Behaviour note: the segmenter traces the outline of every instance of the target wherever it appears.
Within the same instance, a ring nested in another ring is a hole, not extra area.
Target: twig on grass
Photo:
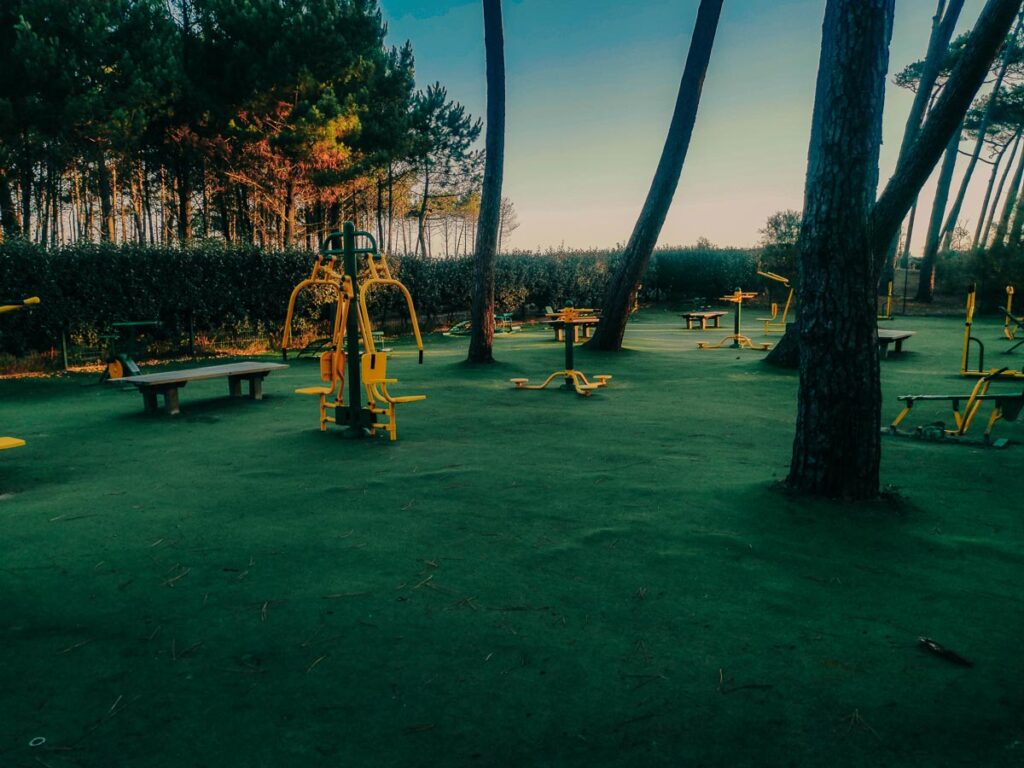
[[[311,671],[327,658],[327,654],[320,656],[316,659],[308,666],[306,670],[306,674],[310,673]]]

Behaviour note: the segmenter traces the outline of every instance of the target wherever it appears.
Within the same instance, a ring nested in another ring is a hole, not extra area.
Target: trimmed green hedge
[[[36,309],[0,317],[0,351],[15,354],[50,349],[65,332],[76,343],[94,344],[112,321],[159,319],[164,337],[173,341],[187,338],[191,322],[197,334],[221,338],[260,335],[278,340],[289,294],[296,283],[309,274],[314,257],[309,251],[265,251],[249,246],[228,247],[216,242],[183,249],[124,245],[76,245],[49,251],[18,240],[0,244],[0,299],[16,299],[37,294],[43,302]],[[616,255],[610,251],[576,253],[516,253],[498,257],[495,297],[499,311],[519,311],[525,304],[557,306],[569,301],[593,307],[601,302]],[[748,251],[693,248],[657,250],[644,281],[643,300],[679,299],[689,296],[716,297],[735,288],[757,285],[754,254]],[[472,259],[430,260],[409,257],[391,259],[393,271],[407,284],[426,328],[446,323],[468,311],[473,274]],[[400,317],[396,292],[381,290],[372,298],[372,309],[377,317]],[[297,320],[300,328],[318,320],[322,313],[317,298],[311,295],[299,303]]]

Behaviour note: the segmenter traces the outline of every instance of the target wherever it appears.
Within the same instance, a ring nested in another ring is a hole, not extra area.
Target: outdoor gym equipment
[[[525,378],[516,378],[510,379],[516,389],[542,390],[557,378],[564,377],[563,389],[567,391],[574,391],[580,396],[589,397],[595,390],[606,386],[612,375],[596,375],[592,383],[582,372],[574,369],[574,355],[576,331],[575,326],[587,321],[587,317],[567,317],[562,319],[551,320],[552,324],[558,323],[562,325],[565,354],[565,369],[552,373],[541,385],[528,385],[529,379]]]
[[[392,397],[386,386],[398,380],[386,378],[386,354],[378,349],[366,301],[369,292],[377,287],[391,286],[399,289],[406,301],[419,354],[419,362],[423,363],[423,345],[412,297],[406,287],[392,276],[385,258],[378,253],[376,241],[370,233],[356,230],[352,222],[346,222],[342,232],[332,232],[324,241],[310,277],[300,282],[293,291],[289,301],[282,343],[283,350],[289,348],[295,301],[301,291],[313,285],[326,286],[334,292],[337,305],[329,348],[320,355],[320,378],[329,385],[296,389],[296,393],[318,397],[320,431],[326,431],[328,422],[346,427],[345,436],[357,438],[374,435],[377,428],[386,430],[392,442],[397,438],[395,404],[424,400],[425,396]],[[366,266],[360,271],[357,263],[359,255],[366,255]],[[356,237],[368,240],[369,246],[356,248]],[[347,403],[344,394],[346,377],[348,386]],[[364,388],[366,393],[366,406],[361,402]],[[334,416],[327,416],[328,409],[333,409]],[[360,355],[360,342],[365,352]]]
[[[511,312],[494,314],[494,330],[495,334],[509,334],[521,331],[523,326],[513,323]],[[470,320],[464,320],[453,325],[444,334],[448,336],[467,336],[471,334],[472,326]]]
[[[960,375],[982,377],[991,375],[995,369],[985,369],[984,365],[985,347],[983,342],[972,333],[976,302],[976,284],[971,284],[968,289],[966,303],[964,336]],[[1004,367],[999,369],[995,375],[1005,378],[1011,378],[1024,379],[1024,371]],[[971,343],[978,345],[978,362],[976,367],[972,366],[970,358]],[[1016,345],[1013,346],[1007,352],[1013,351]]]
[[[767,350],[771,348],[771,343],[754,343],[746,336],[741,333],[741,321],[742,305],[744,301],[755,298],[758,294],[754,292],[744,292],[740,288],[736,288],[733,294],[720,297],[721,301],[732,303],[736,305],[734,317],[734,333],[726,337],[716,344],[711,344],[704,342],[697,342],[698,349],[722,349],[727,342],[732,341],[728,348],[737,349],[742,348],[760,350]]]
[[[774,273],[758,270],[757,274],[770,280],[781,283],[788,292],[786,300],[780,316],[778,303],[772,302],[771,307],[771,316],[767,318],[758,318],[764,325],[764,334],[768,335],[773,332],[785,333],[788,314],[792,306],[795,290],[791,285],[789,279]]]
[[[964,438],[973,422],[983,402],[992,401],[994,406],[983,435],[984,444],[1002,448],[1009,443],[1007,439],[991,440],[992,427],[1000,420],[1015,421],[1024,406],[1024,392],[990,394],[989,389],[992,382],[1004,374],[1007,368],[992,371],[979,379],[968,395],[901,395],[897,399],[906,405],[889,426],[889,432],[895,435],[919,437],[925,439]],[[911,411],[915,403],[921,401],[948,401],[952,406],[955,428],[947,429],[942,422],[918,428],[913,432],[900,431],[898,427]]]
[[[101,383],[110,379],[115,379],[140,375],[141,371],[134,358],[144,347],[137,340],[141,329],[155,327],[161,324],[156,319],[145,321],[124,321],[110,323],[111,333],[99,336],[108,342],[109,346],[105,361],[105,367],[100,379]]]
[[[885,303],[883,311],[877,314],[877,320],[893,320],[893,305],[894,293],[893,295],[894,284],[891,279],[888,283]]]
[[[34,296],[19,300],[6,301],[0,305],[0,314],[11,312],[36,305],[40,304],[40,299]],[[0,437],[0,450],[6,450],[26,445],[24,440],[12,437]]]
[[[1015,292],[1015,288],[1011,285],[1007,285],[1005,290],[1007,298],[1006,306],[1000,308],[1004,314],[1004,326],[1003,330],[1004,336],[1011,341],[1016,341],[1016,333],[1024,328],[1024,315],[1017,316],[1013,314],[1013,299]],[[1024,343],[1024,338],[1005,351],[1008,353],[1014,351],[1017,347]]]

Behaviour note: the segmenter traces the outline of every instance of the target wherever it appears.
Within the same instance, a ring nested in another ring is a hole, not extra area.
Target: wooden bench
[[[178,390],[189,382],[224,377],[228,379],[230,397],[240,397],[242,393],[241,386],[243,380],[248,382],[250,399],[262,400],[262,381],[272,371],[289,367],[281,363],[240,362],[236,363],[209,366],[113,379],[108,380],[112,383],[135,385],[142,394],[146,413],[157,412],[157,397],[162,394],[167,412],[172,415],[180,413]]]
[[[723,311],[692,311],[680,315],[686,320],[687,330],[692,330],[694,322],[699,321],[701,326],[701,330],[708,330],[708,321],[712,322],[711,328],[720,328],[720,319],[727,313]]]
[[[890,344],[894,345],[894,351],[901,354],[903,341],[916,334],[915,332],[907,331],[883,329],[878,329],[878,341],[882,359],[887,358]]]
[[[599,317],[581,317],[573,320],[573,327],[574,341],[579,342],[581,338],[586,340],[590,335],[591,328],[599,323]],[[549,324],[554,328],[554,341],[564,341],[564,321],[559,319],[546,319],[539,322],[543,324]]]

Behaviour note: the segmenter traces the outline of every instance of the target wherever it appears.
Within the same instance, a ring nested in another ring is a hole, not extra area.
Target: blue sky
[[[504,194],[515,203],[521,225],[509,245],[520,248],[610,246],[627,240],[657,163],[668,126],[696,14],[697,0],[505,0],[503,6],[508,84],[506,154]],[[689,244],[704,236],[718,245],[754,245],[767,217],[776,210],[801,207],[824,0],[726,0],[690,149],[660,244]],[[486,99],[481,0],[381,0],[393,45],[411,39],[415,53],[418,86],[438,80],[475,115],[484,116]],[[936,0],[898,0],[889,75],[924,55]],[[890,85],[887,93],[882,160],[883,183],[893,168],[912,94]],[[959,31],[970,29],[983,4],[982,0],[966,0]],[[976,217],[980,192],[965,203],[964,219]],[[931,183],[921,197],[930,204]]]

